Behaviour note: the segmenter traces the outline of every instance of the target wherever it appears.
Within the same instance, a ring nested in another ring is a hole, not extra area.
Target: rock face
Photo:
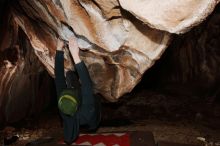
[[[117,119],[130,119],[134,120],[145,119],[159,119],[167,121],[171,121],[175,118],[175,121],[189,120],[196,121],[202,121],[211,127],[219,130],[220,110],[220,67],[219,69],[220,60],[220,5],[218,5],[215,10],[207,20],[197,27],[183,35],[179,35],[175,37],[160,59],[147,71],[138,85],[131,93],[124,96],[116,103],[103,103],[103,113],[110,113],[111,115],[107,114],[103,114],[102,119],[113,119],[117,122]]]
[[[130,12],[139,19],[153,28],[170,32],[171,33],[177,33],[177,34],[186,32],[187,31],[191,28],[205,20],[205,19],[213,10],[219,1],[220,0],[168,0],[164,1],[158,0],[135,0],[131,1],[123,0],[119,0],[122,7]]]
[[[82,0],[78,1],[74,0],[67,0],[63,1],[57,0],[27,0],[21,0],[13,4],[12,8],[13,18],[16,24],[18,24],[26,34],[32,46],[37,57],[44,65],[50,74],[53,76],[54,58],[56,47],[56,41],[58,37],[66,41],[69,36],[73,34],[78,38],[78,42],[81,49],[81,56],[88,68],[94,84],[94,88],[97,93],[101,93],[104,97],[110,101],[115,101],[124,94],[131,91],[140,80],[145,71],[153,65],[156,60],[160,57],[169,44],[171,37],[170,33],[179,33],[188,30],[203,20],[211,13],[218,1],[212,0],[192,1],[194,0],[182,1],[170,0],[165,2],[153,1],[148,0],[127,2],[123,0],[108,0],[110,1],[96,0],[90,1]],[[66,69],[72,69],[73,65],[66,49],[66,60],[65,65]]]
[[[124,11],[120,9],[118,1],[111,1],[107,2],[99,1],[46,1],[34,1],[20,1],[13,10],[14,21],[22,28],[27,35],[38,57],[45,66],[51,75],[53,75],[54,62],[54,58],[56,47],[56,41],[58,37],[67,40],[69,35],[73,34],[77,35],[79,46],[85,51],[81,51],[81,56],[87,65],[94,84],[95,91],[100,93],[110,101],[115,101],[122,95],[127,92],[130,92],[139,81],[144,72],[153,65],[154,61],[158,59],[169,43],[170,37],[168,33],[152,29]],[[67,51],[66,54],[66,69],[72,69],[72,63]]]
[[[0,111],[8,116],[8,120],[14,111],[21,110],[28,111],[27,105],[35,102],[25,103],[20,103],[14,108],[9,108],[16,104],[21,100],[26,101],[34,99],[40,96],[36,93],[42,93],[50,84],[48,80],[40,78],[40,73],[45,69],[54,77],[54,59],[57,39],[60,38],[67,42],[69,35],[75,35],[81,49],[80,56],[83,59],[87,66],[93,82],[95,92],[103,95],[108,101],[116,101],[124,94],[130,92],[141,79],[143,75],[161,56],[170,43],[174,33],[178,34],[186,32],[204,20],[213,10],[220,0],[169,0],[165,1],[153,0],[135,0],[131,1],[119,0],[64,0],[19,0],[17,1],[10,1],[3,14],[2,19],[4,23],[1,27],[0,54],[0,85]],[[73,69],[73,63],[69,55],[68,48],[65,51],[65,70]],[[41,86],[42,89],[37,88]]]
[[[42,64],[39,60],[34,53],[34,50],[30,43],[25,34],[13,19],[12,14],[8,11],[4,16],[4,20],[1,27],[0,31],[1,36],[0,47],[0,116],[0,125],[5,122],[15,122],[21,119],[26,116],[36,113],[40,112],[46,106],[50,100],[51,96],[50,92],[50,87],[53,85],[51,80],[47,74]]]

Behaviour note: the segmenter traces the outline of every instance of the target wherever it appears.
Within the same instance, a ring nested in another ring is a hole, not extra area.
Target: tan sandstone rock
[[[115,101],[124,94],[131,91],[140,80],[145,71],[154,64],[155,60],[159,59],[165,49],[168,45],[170,38],[170,34],[165,32],[152,29],[128,13],[120,10],[120,6],[116,0],[107,1],[96,0],[95,2],[91,1],[70,1],[72,0],[60,1],[59,4],[54,1],[40,1],[31,0],[27,1],[21,1],[20,4],[28,16],[26,16],[18,9],[14,9],[14,16],[15,20],[28,36],[37,56],[51,74],[53,76],[54,58],[56,47],[56,40],[59,37],[66,41],[70,35],[74,34],[77,36],[79,45],[82,50],[80,55],[87,65],[94,84],[95,91],[100,93],[110,101]],[[66,50],[66,69],[72,69],[72,63]]]
[[[54,59],[56,48],[57,39],[60,38],[67,42],[70,35],[75,35],[80,48],[80,57],[83,59],[87,66],[93,82],[95,92],[103,95],[108,101],[115,101],[124,94],[130,92],[137,84],[141,79],[146,70],[150,68],[161,56],[168,46],[172,36],[169,32],[174,33],[180,33],[185,32],[205,19],[212,11],[219,1],[213,0],[171,0],[165,1],[151,0],[135,0],[131,1],[119,0],[53,0],[19,0],[11,8],[13,13],[12,20],[16,26],[24,31],[31,45],[29,49],[33,49],[35,54],[50,74],[52,76],[54,76]],[[69,55],[67,47],[65,53],[65,70],[73,69],[73,63]],[[0,45],[7,46],[7,43]],[[1,50],[3,50],[7,47],[2,47]]]
[[[191,28],[205,20],[208,15],[212,12],[219,1],[220,0],[163,0],[165,1],[157,0],[134,0],[130,1],[126,0],[119,0],[122,7],[133,14],[134,15],[139,19],[153,28],[170,32],[171,33],[177,33],[177,34],[186,32],[187,31]]]

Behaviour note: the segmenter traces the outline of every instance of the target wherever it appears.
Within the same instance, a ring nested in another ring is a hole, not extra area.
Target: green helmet
[[[58,100],[58,107],[61,112],[67,115],[72,116],[75,114],[78,108],[78,103],[77,92],[76,88],[75,90],[73,89],[64,89],[61,93]]]

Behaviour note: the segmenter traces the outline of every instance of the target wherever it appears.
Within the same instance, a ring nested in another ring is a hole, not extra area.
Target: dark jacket
[[[79,133],[79,126],[81,125],[85,126],[89,129],[95,129],[98,127],[100,119],[100,103],[98,98],[93,95],[93,91],[91,78],[90,77],[86,66],[82,60],[79,64],[75,64],[75,68],[79,77],[81,84],[80,85],[76,74],[72,71],[68,72],[65,76],[69,79],[67,80],[66,79],[64,75],[64,55],[63,51],[56,51],[55,62],[55,80],[57,95],[58,96],[61,94],[62,90],[67,88],[69,85],[73,86],[79,90],[80,90],[78,97],[80,104],[79,110],[77,112],[74,116],[68,116],[60,112],[61,116],[63,120],[64,130],[64,140],[68,143],[72,143],[77,137]],[[69,80],[71,80],[71,83],[69,83]]]

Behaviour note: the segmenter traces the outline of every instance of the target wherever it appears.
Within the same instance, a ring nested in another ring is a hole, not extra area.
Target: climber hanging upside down
[[[57,49],[55,59],[55,80],[58,102],[58,106],[61,116],[63,120],[64,132],[64,142],[67,144],[72,144],[77,138],[79,134],[79,127],[82,126],[86,127],[89,130],[96,130],[99,124],[100,120],[100,103],[99,99],[95,96],[93,94],[92,82],[91,80],[86,66],[79,56],[79,48],[74,35],[69,40],[69,47],[70,53],[74,61],[75,65],[75,71],[70,70],[64,73],[64,54],[63,50],[64,46],[64,42],[58,38]]]

